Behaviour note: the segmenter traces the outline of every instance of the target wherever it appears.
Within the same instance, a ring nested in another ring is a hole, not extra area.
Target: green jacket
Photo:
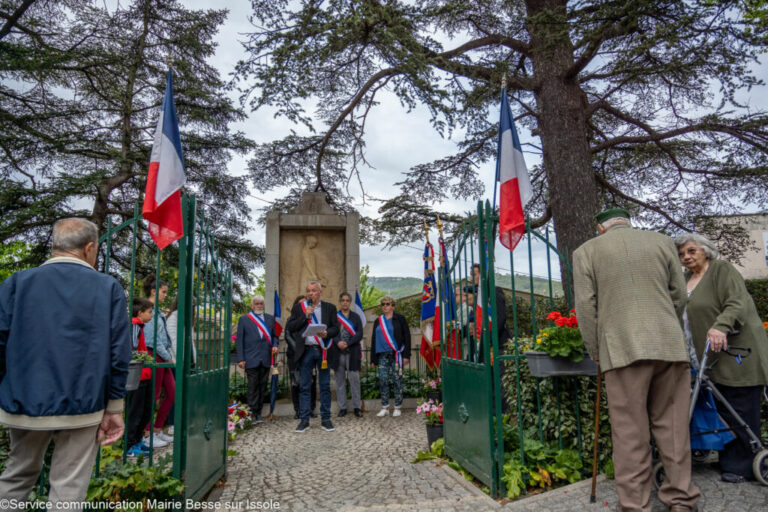
[[[723,260],[710,260],[708,269],[689,297],[687,309],[687,313],[693,339],[697,354],[700,360],[706,345],[707,332],[711,327],[727,334],[737,329],[741,333],[729,339],[729,345],[739,347],[748,347],[752,349],[751,355],[743,359],[743,363],[739,366],[733,358],[723,354],[711,353],[709,361],[719,361],[709,374],[714,382],[728,386],[747,386],[768,385],[768,338],[753,301],[746,288],[743,279],[733,265]],[[686,280],[691,278],[691,273],[686,271]]]
[[[592,358],[599,361],[602,371],[620,368],[641,360],[654,360],[688,362],[689,357],[681,324],[681,319],[686,297],[685,284],[676,249],[672,240],[664,235],[617,225],[604,234],[586,242],[574,252],[574,284],[577,316],[585,347]]]

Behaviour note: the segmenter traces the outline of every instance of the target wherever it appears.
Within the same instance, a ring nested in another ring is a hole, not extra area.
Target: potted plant
[[[585,351],[575,312],[572,309],[567,317],[556,311],[550,312],[546,319],[553,321],[555,325],[540,330],[533,345],[525,347],[525,354],[531,374],[537,377],[585,375],[597,375],[597,367]]]
[[[422,379],[422,384],[423,390],[422,394],[427,400],[431,400],[436,403],[441,402],[442,400],[442,380],[439,376],[434,378]]]
[[[429,400],[418,405],[416,409],[417,414],[424,414],[426,425],[428,444],[431,448],[432,443],[438,439],[443,437],[443,403]]]
[[[132,354],[132,358],[129,364],[129,369],[126,384],[126,391],[132,391],[137,390],[141,379],[142,371],[145,365],[154,361],[153,357],[146,353],[141,353],[134,351]]]

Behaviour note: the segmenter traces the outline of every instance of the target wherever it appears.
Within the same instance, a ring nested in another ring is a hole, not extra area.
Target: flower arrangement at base
[[[440,377],[430,378],[425,378],[421,380],[422,384],[422,390],[421,395],[428,398],[430,394],[440,393],[442,388],[442,380]]]
[[[235,402],[228,407],[228,417],[227,430],[231,440],[235,440],[234,439],[238,430],[242,431],[250,428],[253,424],[253,419],[247,405]]]
[[[537,335],[535,343],[532,348],[538,351],[543,351],[553,357],[562,357],[567,358],[574,362],[581,362],[585,357],[585,351],[582,337],[578,327],[578,321],[573,309],[568,316],[564,316],[560,313],[556,311],[551,311],[545,319],[554,321],[555,325],[541,329]]]
[[[444,420],[443,417],[443,404],[440,402],[435,402],[431,399],[426,402],[419,404],[416,409],[416,414],[424,414],[426,425],[435,425],[442,424]]]

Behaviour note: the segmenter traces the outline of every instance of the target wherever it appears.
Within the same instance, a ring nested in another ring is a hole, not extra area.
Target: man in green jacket
[[[690,378],[688,354],[680,321],[686,298],[685,285],[675,246],[671,239],[658,233],[633,229],[627,210],[616,208],[599,213],[595,218],[600,236],[586,242],[574,252],[574,282],[577,316],[586,349],[604,372],[611,424],[616,482],[620,511],[651,511],[652,463],[650,437],[652,431],[667,477],[658,493],[659,499],[673,511],[695,510],[701,491],[691,482],[691,461],[688,413],[690,401]]]

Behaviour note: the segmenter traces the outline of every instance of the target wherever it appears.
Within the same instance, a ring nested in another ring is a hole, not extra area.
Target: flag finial
[[[425,220],[424,222],[424,230],[425,234],[426,242],[429,243],[429,228]]]
[[[167,64],[169,69],[172,69],[173,65],[172,64],[172,57],[170,53],[170,51],[167,56]]]
[[[502,75],[501,84],[502,90],[506,89],[506,85],[507,79],[506,74],[504,74]]]
[[[437,215],[437,225],[439,232],[440,237],[444,236],[443,235],[443,228],[442,230],[443,224],[440,219],[439,215]]]

